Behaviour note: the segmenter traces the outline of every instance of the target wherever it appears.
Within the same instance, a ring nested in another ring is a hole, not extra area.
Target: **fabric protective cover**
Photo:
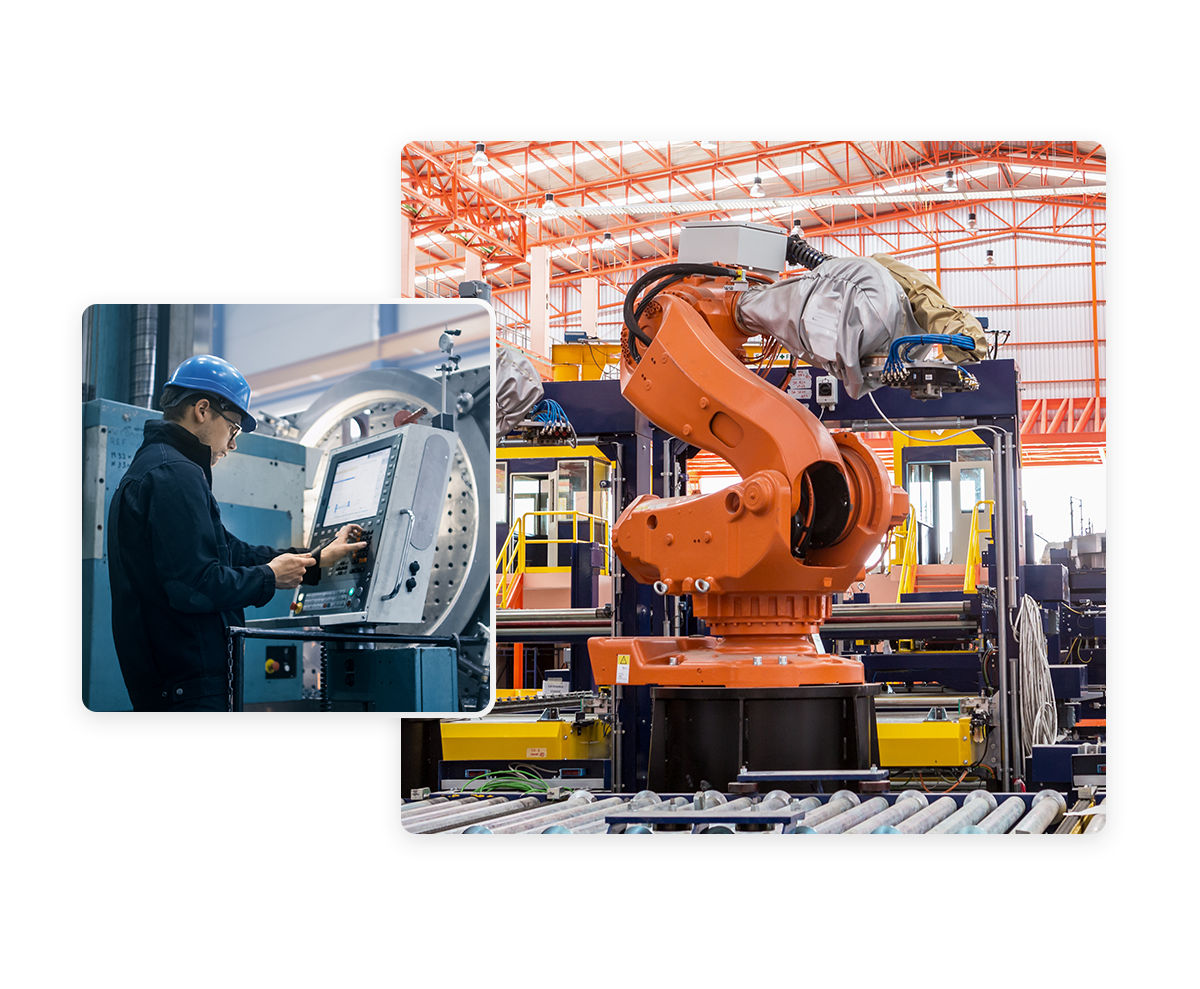
[[[496,359],[495,382],[496,410],[496,428],[498,438],[506,435],[543,396],[544,391],[540,377],[527,357],[515,348],[501,344]]]
[[[950,306],[936,284],[927,274],[902,263],[887,255],[878,254],[871,256],[887,269],[904,290],[915,318],[923,333],[934,334],[961,334],[969,336],[976,341],[975,351],[971,352],[950,346],[942,346],[943,356],[957,364],[978,361],[987,353],[987,341],[982,326],[975,317],[964,311]]]
[[[747,291],[738,304],[737,320],[748,333],[774,335],[797,357],[838,377],[852,398],[862,397],[870,388],[863,378],[862,361],[870,355],[885,354],[893,338],[922,332],[902,287],[883,264],[872,258],[831,258],[816,269],[764,288]]]

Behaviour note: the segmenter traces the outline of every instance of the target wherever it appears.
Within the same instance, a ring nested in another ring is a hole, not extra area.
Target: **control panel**
[[[454,435],[432,427],[412,424],[338,448],[329,454],[309,545],[315,548],[331,542],[345,525],[354,525],[358,539],[368,545],[323,571],[318,585],[300,585],[290,608],[294,617],[309,618],[321,625],[349,623],[416,623],[422,619],[441,513],[446,496]]]

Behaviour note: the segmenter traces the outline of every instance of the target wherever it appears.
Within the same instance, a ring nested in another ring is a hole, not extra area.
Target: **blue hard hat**
[[[198,391],[219,397],[231,404],[241,415],[241,430],[245,433],[253,432],[257,422],[249,412],[251,389],[244,376],[231,363],[213,355],[199,355],[187,359],[178,366],[166,384],[189,392]]]

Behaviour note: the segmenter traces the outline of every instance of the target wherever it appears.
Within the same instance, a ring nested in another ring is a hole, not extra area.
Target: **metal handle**
[[[414,514],[410,508],[401,508],[397,514],[408,516],[409,521],[400,554],[400,558],[398,566],[395,585],[389,593],[381,598],[381,601],[390,601],[398,595],[403,578],[408,546],[415,520]]]

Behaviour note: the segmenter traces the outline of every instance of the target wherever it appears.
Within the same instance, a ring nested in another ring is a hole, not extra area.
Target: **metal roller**
[[[928,830],[929,834],[958,834],[961,828],[974,825],[985,817],[988,813],[996,808],[995,798],[986,790],[976,790],[968,795],[962,807]]]
[[[840,834],[886,809],[889,805],[885,797],[877,796],[870,799],[814,826],[808,823],[808,814],[803,825],[797,829],[797,833],[810,834]]]
[[[429,797],[419,800],[415,800],[404,804],[401,811],[406,815],[413,813],[419,810],[423,810],[431,806],[444,804],[448,802],[449,798],[444,796]]]
[[[787,810],[791,811],[802,811],[806,814],[821,806],[821,802],[819,797],[812,796],[799,799],[790,800]]]
[[[547,809],[543,806],[540,813],[515,818],[492,829],[496,834],[505,834],[537,832],[552,824],[560,824],[569,827],[583,819],[593,819],[597,815],[602,816],[630,804],[625,798],[613,796],[600,800],[588,800],[568,801],[564,804],[556,804]]]
[[[498,807],[489,801],[461,813],[420,820],[411,825],[405,823],[406,829],[413,833],[420,834],[451,830],[457,827],[513,813],[541,803],[537,797],[525,797],[512,800],[499,798],[505,806]]]
[[[943,796],[911,816],[892,825],[884,825],[875,829],[872,834],[923,834],[956,811],[957,805],[953,797]]]
[[[826,804],[809,811],[801,819],[802,826],[813,828],[833,818],[858,805],[860,801],[855,793],[845,790],[839,790],[834,793]],[[792,833],[802,833],[798,830]]]
[[[1065,813],[1067,808],[1065,798],[1056,790],[1042,790],[1034,797],[1031,809],[1019,822],[1013,830],[1014,834],[1041,834]]]
[[[445,799],[439,804],[432,804],[412,809],[406,807],[402,808],[402,818],[407,822],[422,820],[427,820],[435,816],[455,813],[466,807],[478,806],[484,804],[495,804],[505,799],[501,796],[493,796],[489,798],[483,798],[472,795],[465,795]]]
[[[615,805],[607,801],[598,801],[594,809],[588,809],[572,815],[563,821],[556,822],[556,824],[566,829],[570,833],[578,833],[577,828],[598,824],[606,827],[605,818],[608,814],[622,811],[629,808],[629,802],[615,797]],[[538,833],[540,828],[527,829],[524,833]]]
[[[976,825],[969,825],[958,832],[964,834],[1006,834],[1025,812],[1025,803],[1020,797],[1014,796],[1007,799],[996,809]]]
[[[928,801],[921,792],[913,790],[904,790],[892,805],[846,831],[847,834],[869,834],[879,827],[896,824],[908,818],[927,807]]]
[[[580,790],[572,793],[566,801],[546,802],[539,801],[536,805],[504,817],[503,828],[514,829],[521,827],[521,822],[530,821],[563,813],[565,810],[577,808],[582,804],[590,804],[596,799],[589,791]]]

